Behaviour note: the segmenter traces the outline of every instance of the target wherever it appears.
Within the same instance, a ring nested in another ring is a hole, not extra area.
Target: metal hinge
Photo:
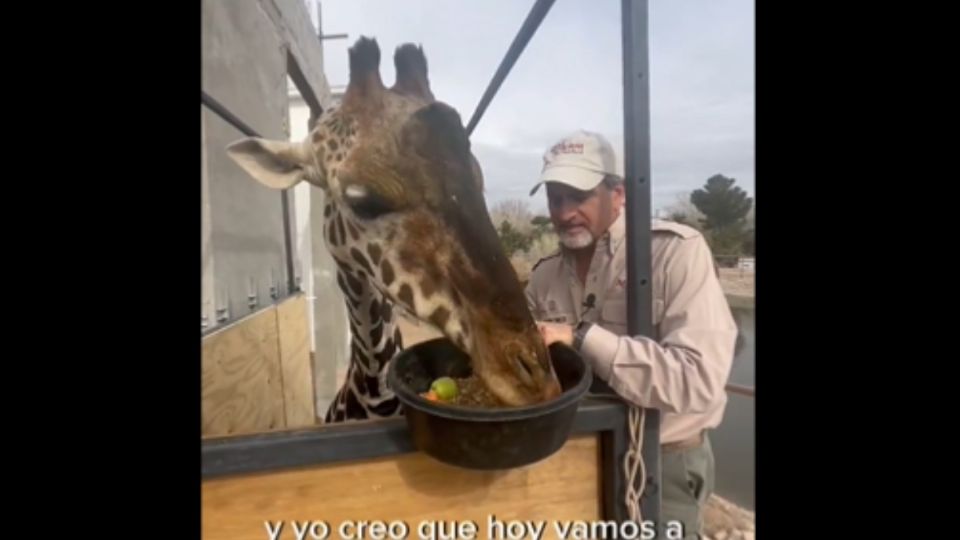
[[[257,290],[256,281],[254,277],[249,277],[248,296],[248,306],[251,311],[255,309],[259,303],[258,298]]]
[[[216,316],[218,322],[224,322],[230,319],[229,306],[229,289],[224,288],[217,301]]]

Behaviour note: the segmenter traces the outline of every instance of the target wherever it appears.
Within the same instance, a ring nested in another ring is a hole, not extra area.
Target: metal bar
[[[290,217],[289,189],[285,189],[280,192],[281,201],[283,226],[285,253],[286,253],[285,262],[287,270],[287,294],[292,294],[295,290],[295,275],[292,246],[292,235]]]
[[[471,135],[483,114],[509,72],[553,4],[555,0],[537,0],[529,13],[487,88],[466,128],[467,134]]]
[[[627,245],[627,309],[629,334],[633,336],[652,336],[651,256],[650,133],[648,55],[648,6],[646,0],[621,0],[625,156],[626,220],[629,241]],[[643,519],[658,523],[661,511],[660,429],[660,415],[658,410],[648,409],[645,413],[642,456],[647,473],[646,490],[641,496],[641,514]]]
[[[233,475],[274,471],[298,467],[347,462],[398,455],[416,451],[404,418],[392,418],[374,422],[361,422],[325,425],[307,429],[213,438],[202,441],[202,479]],[[585,400],[578,408],[572,426],[571,435],[597,433],[612,440],[626,440],[625,412],[621,403]],[[623,498],[622,494],[611,492],[616,483],[605,482],[605,499]]]
[[[755,397],[755,388],[748,387],[731,383],[726,385],[726,391],[737,394],[751,397]]]
[[[624,503],[626,492],[627,479],[624,474],[622,466],[629,444],[629,434],[626,428],[628,419],[625,409],[616,409],[616,413],[607,413],[616,419],[619,429],[615,429],[605,432],[601,435],[601,446],[603,487],[602,491],[603,519],[619,522],[625,521],[630,518]]]
[[[348,34],[344,33],[340,33],[342,34],[331,34],[321,35],[320,38],[321,40],[334,39],[344,39],[348,38]]]
[[[297,89],[298,92],[308,106],[312,115],[322,112],[322,106],[312,87],[307,80],[306,76],[294,57],[288,49],[287,54],[287,68],[288,74]]]
[[[232,125],[241,132],[250,137],[261,137],[258,133],[232,113],[224,106],[201,89],[201,98],[202,104],[206,106],[223,119]]]

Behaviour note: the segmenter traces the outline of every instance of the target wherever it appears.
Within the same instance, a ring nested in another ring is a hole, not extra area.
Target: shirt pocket
[[[573,325],[577,320],[575,314],[554,302],[548,302],[541,308],[541,313],[540,322],[546,322],[568,324]]]
[[[617,298],[615,299],[608,299],[603,306],[598,323],[605,328],[619,335],[628,335],[628,330],[627,303],[626,299]],[[660,298],[654,298],[652,309],[653,309],[652,318],[653,329],[655,334],[659,334],[659,327],[663,319],[664,307],[664,300]]]
[[[600,314],[598,324],[604,328],[618,335],[627,335],[627,303],[625,299],[615,298],[617,299],[609,299],[605,301]]]

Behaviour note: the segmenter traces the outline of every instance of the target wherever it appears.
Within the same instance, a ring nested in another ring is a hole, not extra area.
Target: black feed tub
[[[406,420],[415,448],[445,463],[469,469],[486,470],[503,470],[527,465],[542,460],[559,450],[568,438],[579,402],[590,388],[592,373],[588,364],[571,348],[558,344],[549,347],[552,361],[563,391],[560,396],[548,402],[531,406],[496,409],[486,409],[438,404],[421,397],[419,393],[427,391],[434,379],[445,376],[459,378],[472,374],[468,356],[443,337],[420,343],[404,351],[392,361],[388,371],[388,383],[403,404]]]

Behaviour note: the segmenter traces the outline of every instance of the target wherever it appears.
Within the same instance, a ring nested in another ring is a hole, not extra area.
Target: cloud
[[[713,173],[731,176],[752,196],[754,189],[754,3],[744,0],[688,0],[681,2],[650,2],[650,46],[651,152],[654,207],[674,202],[676,194],[700,187]],[[539,171],[542,152],[564,134],[580,128],[603,132],[621,150],[623,142],[623,113],[620,3],[573,0],[555,3],[485,113],[471,139],[485,173],[488,203],[518,197],[545,208],[542,192],[531,199],[527,194]],[[444,0],[412,0],[388,3],[378,0],[325,0],[322,4],[323,29],[327,33],[349,33],[349,40],[325,41],[325,69],[332,85],[347,82],[347,49],[360,35],[375,36],[382,49],[381,71],[385,84],[393,83],[392,51],[403,42],[422,43],[428,58],[432,88],[438,98],[456,107],[466,125],[532,4],[513,0],[487,0],[483,2],[451,2]]]

